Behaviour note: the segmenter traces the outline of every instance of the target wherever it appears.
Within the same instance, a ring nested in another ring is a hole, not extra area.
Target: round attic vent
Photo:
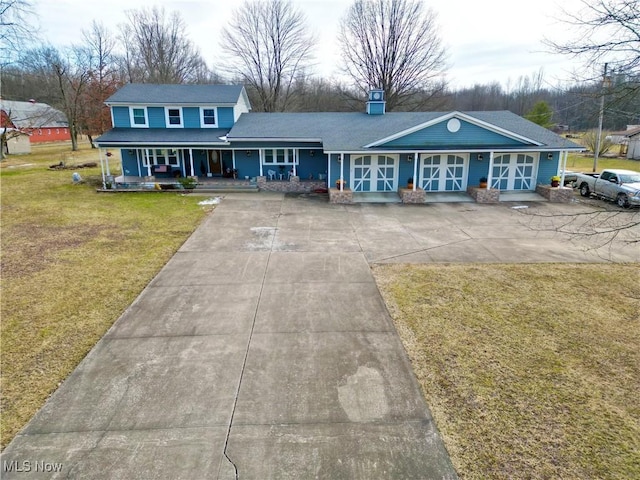
[[[454,133],[460,130],[461,125],[460,121],[456,118],[452,118],[448,121],[447,126],[447,128],[449,132]]]

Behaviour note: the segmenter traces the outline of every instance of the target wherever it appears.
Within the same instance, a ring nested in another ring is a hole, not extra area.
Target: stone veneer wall
[[[259,190],[263,191],[286,192],[309,193],[317,189],[326,189],[326,181],[302,181],[301,183],[299,176],[292,176],[290,180],[277,180],[267,181],[266,176],[257,176],[257,183]]]
[[[573,189],[568,187],[551,187],[550,185],[546,185],[538,184],[536,187],[536,192],[550,201],[548,202],[557,203],[567,203],[571,202],[574,196]]]
[[[410,204],[416,204],[425,203],[426,197],[426,192],[420,188],[416,188],[416,190],[401,187],[398,190],[399,195],[403,203]]]
[[[478,203],[499,203],[500,190],[496,189],[489,189],[469,186],[467,189],[467,193]]]
[[[348,204],[353,203],[353,190],[346,188],[342,191],[336,188],[329,188],[329,199],[330,203],[339,204]]]

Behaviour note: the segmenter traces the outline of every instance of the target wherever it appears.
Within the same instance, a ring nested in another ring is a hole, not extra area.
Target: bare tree
[[[33,39],[33,31],[31,19],[34,17],[33,6],[31,0],[0,0],[0,50],[1,66],[11,62],[24,46],[26,44]]]
[[[205,80],[209,77],[209,71],[199,51],[188,38],[186,25],[178,12],[174,11],[167,17],[164,8],[153,7],[149,9],[132,10],[128,11],[129,22],[121,27],[121,37],[125,51],[124,59],[129,82],[156,83],[195,83]]]
[[[440,90],[444,88],[443,82],[437,80],[445,70],[446,52],[442,44],[438,31],[435,12],[430,9],[424,9],[422,2],[415,0],[356,0],[349,9],[341,24],[338,38],[341,45],[346,71],[361,91],[365,92],[372,87],[381,88],[386,91],[387,109],[417,108],[422,105],[412,105],[412,95],[419,91]]]
[[[265,2],[257,1],[249,1],[245,3],[234,12],[232,22],[222,30],[222,48],[228,52],[229,74],[234,77],[239,77],[257,93],[259,104],[253,107],[266,112],[283,111],[287,108],[292,95],[292,90],[297,77],[303,75],[311,60],[311,51],[314,40],[308,29],[304,15],[289,1],[281,0],[269,0]]]
[[[79,47],[72,47],[62,50],[49,46],[45,46],[25,52],[23,63],[31,72],[40,77],[44,88],[48,90],[48,96],[55,99],[53,106],[63,111],[67,118],[72,144],[72,150],[76,151],[78,147],[78,138],[83,95],[90,76],[90,57],[86,49]]]
[[[123,83],[116,65],[116,59],[114,54],[116,42],[104,25],[94,21],[89,31],[83,31],[84,45],[87,55],[89,69],[86,87],[82,93],[81,110],[79,116],[79,122],[83,131],[87,134],[92,145],[92,136],[101,134],[111,127],[111,118],[109,108],[104,105],[105,100]]]
[[[569,25],[575,32],[574,39],[567,42],[557,42],[550,39],[545,40],[546,44],[558,53],[580,57],[585,60],[585,64],[597,66],[596,70],[600,75],[600,66],[607,63],[618,72],[628,74],[637,74],[640,67],[640,3],[635,0],[581,0],[582,8],[577,11],[564,11],[561,21]]]

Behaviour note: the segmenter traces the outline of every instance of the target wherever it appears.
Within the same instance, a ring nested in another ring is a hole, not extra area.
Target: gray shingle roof
[[[228,133],[229,129],[167,129],[161,128],[149,129],[113,128],[93,141],[99,146],[118,146],[126,148],[130,145],[131,147],[138,146],[151,146],[156,145],[185,147],[218,144],[227,144],[219,138],[222,137]]]
[[[322,139],[325,151],[354,151],[363,150],[365,146],[379,140],[445,116],[452,112],[393,112],[382,115],[368,115],[364,113],[322,112],[318,113],[244,113],[228,134],[229,141],[239,141],[251,139]],[[468,116],[540,143],[544,148],[577,149],[581,147],[531,122],[508,111],[488,111],[486,112],[463,112]]]
[[[68,123],[66,117],[62,112],[45,103],[16,101],[0,100],[0,109],[6,112],[13,124],[18,128],[66,127],[68,127]]]
[[[105,101],[107,105],[123,103],[128,104],[140,104],[147,105],[156,104],[169,105],[173,103],[180,105],[186,105],[193,104],[197,105],[212,104],[236,104],[244,89],[243,85],[194,85],[172,84],[126,84]]]

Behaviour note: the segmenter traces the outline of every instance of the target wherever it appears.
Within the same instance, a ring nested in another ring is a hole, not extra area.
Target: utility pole
[[[596,173],[597,167],[598,157],[601,145],[601,140],[603,124],[604,108],[605,93],[605,89],[607,84],[607,75],[608,63],[604,63],[604,72],[601,93],[599,117],[599,124],[597,133],[595,149],[594,153],[594,157],[593,172]]]

